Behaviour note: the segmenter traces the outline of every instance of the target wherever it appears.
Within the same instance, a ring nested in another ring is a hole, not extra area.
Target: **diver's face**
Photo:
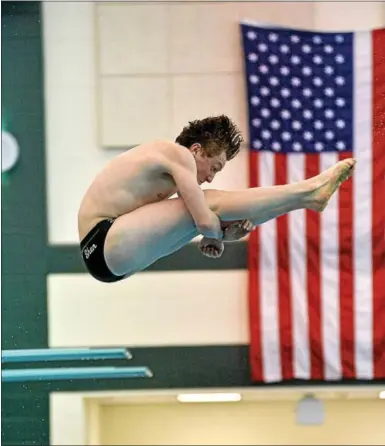
[[[200,144],[194,144],[191,148],[197,167],[197,180],[200,185],[206,182],[211,183],[214,179],[217,173],[219,173],[224,167],[226,163],[226,156],[224,151],[219,154],[212,157],[207,156],[204,152]]]

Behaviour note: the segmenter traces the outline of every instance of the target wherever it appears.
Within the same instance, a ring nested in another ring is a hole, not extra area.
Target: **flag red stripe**
[[[252,380],[260,382],[264,380],[262,362],[262,343],[260,301],[260,282],[259,278],[260,270],[259,257],[260,235],[258,227],[249,235],[248,252],[248,264],[249,272],[248,276],[249,280],[249,319],[250,341],[250,353],[251,375]],[[259,154],[255,151],[249,149],[249,183],[250,187],[256,187],[260,184],[258,175],[259,171],[258,165],[259,161]]]
[[[373,291],[373,346],[374,378],[385,378],[385,298],[385,203],[384,199],[385,187],[385,29],[373,31],[373,137],[372,206],[372,245]]]
[[[354,279],[353,256],[353,186],[354,177],[343,183],[339,190],[339,201],[338,205],[339,213],[339,284],[340,306],[340,349],[343,378],[355,378],[355,359],[354,355],[355,347],[354,308]],[[339,159],[341,160],[352,157],[351,153],[340,154]]]
[[[320,255],[320,214],[313,211],[306,210],[306,239],[307,261],[307,288],[309,319],[309,344],[311,355],[311,379],[319,380],[324,379],[323,354],[323,350],[321,328],[321,293],[320,270],[321,266]],[[314,154],[305,156],[305,178],[309,178],[318,174],[320,169],[320,160],[319,155]]]
[[[288,218],[287,213],[277,218],[276,222],[277,238],[277,261],[278,275],[279,329],[281,367],[282,379],[287,380],[293,379],[293,347],[292,324],[291,294],[289,241]],[[288,184],[287,163],[287,156],[284,154],[275,154],[275,184]]]

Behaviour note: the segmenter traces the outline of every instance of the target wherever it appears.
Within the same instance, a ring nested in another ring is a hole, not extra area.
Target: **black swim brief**
[[[107,234],[115,219],[105,219],[98,223],[84,238],[81,242],[80,246],[83,260],[90,274],[96,279],[102,282],[116,282],[121,280],[126,276],[117,276],[110,271],[106,263],[104,255],[104,245]]]

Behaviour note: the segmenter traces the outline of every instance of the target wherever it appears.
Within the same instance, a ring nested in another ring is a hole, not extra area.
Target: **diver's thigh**
[[[176,198],[146,205],[134,211],[119,217],[115,220],[106,237],[104,248],[104,254],[106,262],[111,271],[116,275],[131,274],[145,268],[158,259],[173,252],[181,247],[198,234],[193,220],[182,199]]]

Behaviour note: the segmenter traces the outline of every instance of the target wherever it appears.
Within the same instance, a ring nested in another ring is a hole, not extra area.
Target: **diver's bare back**
[[[123,153],[112,160],[106,166],[96,177],[83,198],[78,215],[78,227],[80,240],[84,238],[91,229],[100,221],[107,218],[115,218],[132,211],[144,205],[168,198],[175,193],[177,189],[172,177],[167,174],[167,153],[165,157],[164,141],[159,140],[140,145]]]

